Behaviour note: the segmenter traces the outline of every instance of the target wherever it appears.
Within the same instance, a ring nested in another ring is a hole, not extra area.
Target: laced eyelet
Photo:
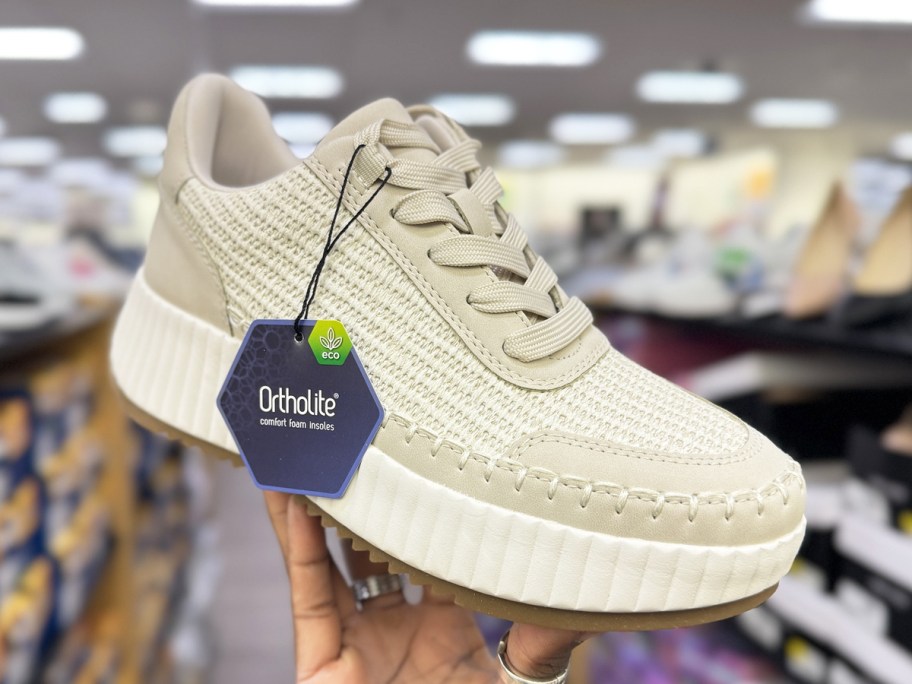
[[[390,208],[389,212],[389,216],[394,220],[396,220],[396,217],[395,208]]]

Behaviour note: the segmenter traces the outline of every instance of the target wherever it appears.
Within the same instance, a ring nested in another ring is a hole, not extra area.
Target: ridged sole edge
[[[685,610],[635,613],[608,613],[577,611],[526,604],[485,594],[457,585],[427,574],[390,556],[367,542],[339,523],[307,497],[303,497],[309,514],[320,519],[323,527],[335,529],[340,536],[351,541],[356,550],[368,553],[372,561],[386,565],[390,572],[405,574],[413,584],[425,587],[438,596],[451,598],[459,606],[512,621],[556,628],[584,631],[644,631],[693,626],[730,618],[761,605],[776,591],[778,583],[754,595],[727,603]],[[134,404],[118,389],[125,412],[136,422],[151,431],[200,449],[209,455],[229,462],[239,469],[245,465],[237,454],[194,437],[155,418]]]

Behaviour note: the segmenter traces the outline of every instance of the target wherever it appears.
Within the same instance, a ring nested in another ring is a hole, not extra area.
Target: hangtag
[[[256,485],[262,489],[335,498],[342,496],[382,421],[383,411],[342,322],[333,320],[301,321],[302,340],[296,340],[293,320],[256,320],[250,326],[218,397],[218,406]]]

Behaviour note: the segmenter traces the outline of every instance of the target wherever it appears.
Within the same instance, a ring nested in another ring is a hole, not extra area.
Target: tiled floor
[[[219,461],[216,472],[217,500],[223,570],[213,609],[213,620],[219,645],[217,663],[212,681],[218,684],[249,684],[253,682],[267,682],[271,684],[290,684],[294,681],[293,644],[287,580],[280,553],[267,517],[261,493],[252,483],[247,472]]]

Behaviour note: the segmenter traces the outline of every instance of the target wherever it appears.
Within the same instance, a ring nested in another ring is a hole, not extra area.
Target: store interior
[[[571,683],[912,683],[912,5],[905,0],[681,0],[432,3],[413,0],[3,0],[0,17],[0,684],[293,681],[294,659],[287,579],[259,492],[245,472],[130,422],[108,376],[107,347],[118,309],[141,262],[158,203],[157,185],[171,104],[184,83],[198,73],[219,71],[266,99],[277,131],[302,159],[349,112],[380,97],[437,106],[483,143],[481,159],[494,168],[506,192],[502,201],[560,277],[564,290],[586,301],[612,346],[646,367],[742,417],[800,462],[807,480],[807,536],[793,568],[769,603],[725,622],[676,630],[604,634],[589,641],[574,655]],[[494,647],[506,623],[480,614],[478,621]]]

